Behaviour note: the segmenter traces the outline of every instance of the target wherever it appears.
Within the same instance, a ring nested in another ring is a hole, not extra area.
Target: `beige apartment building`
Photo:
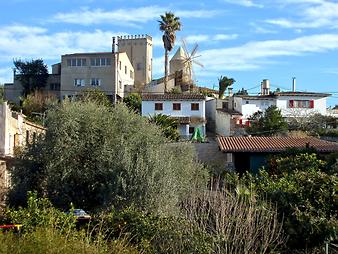
[[[128,57],[125,52],[120,53],[104,52],[102,53],[79,53],[63,55],[61,58],[61,88],[60,95],[61,99],[68,97],[76,96],[81,90],[92,88],[97,88],[105,92],[114,102],[120,98],[124,98],[125,88],[128,90],[127,88],[134,85],[134,69],[130,62]]]
[[[153,54],[153,50],[152,45],[153,47],[152,37],[148,35],[130,35],[124,36],[113,37],[113,45],[114,43],[113,50],[116,42],[118,48],[118,52],[126,52],[135,71],[135,87],[142,87],[152,81],[152,68]]]

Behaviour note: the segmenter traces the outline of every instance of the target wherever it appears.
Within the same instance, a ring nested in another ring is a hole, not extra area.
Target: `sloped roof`
[[[273,93],[277,96],[305,96],[322,97],[326,97],[331,96],[331,94],[325,93],[308,92],[298,92],[289,91],[285,92],[279,92]]]
[[[173,57],[172,57],[170,61],[176,60],[180,60],[181,61],[186,59],[187,57],[182,47],[180,46]]]
[[[219,147],[222,152],[280,152],[284,151],[289,148],[295,148],[302,149],[308,147],[316,149],[319,152],[333,152],[338,150],[338,145],[333,142],[325,141],[312,137],[303,138],[289,137],[222,137],[217,137],[217,142]]]
[[[174,100],[172,101],[182,100],[180,101],[189,100],[195,100],[193,101],[200,100],[204,100],[206,99],[204,95],[198,94],[143,94],[142,97],[142,101],[167,101]]]

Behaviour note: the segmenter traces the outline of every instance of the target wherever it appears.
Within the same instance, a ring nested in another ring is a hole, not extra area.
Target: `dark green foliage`
[[[253,114],[249,119],[251,126],[246,129],[249,134],[257,136],[272,136],[277,134],[284,133],[287,131],[287,124],[283,118],[281,114],[281,111],[275,106],[271,106],[263,113],[259,111]]]
[[[18,72],[15,78],[17,78],[21,83],[23,87],[23,94],[25,98],[29,93],[30,93],[36,90],[38,90],[42,88],[46,85],[48,77],[48,69],[47,65],[45,65],[42,59],[37,59],[35,60],[28,61],[16,60],[14,62],[15,70]]]
[[[180,136],[179,135],[178,129],[178,125],[177,121],[169,116],[161,114],[155,114],[149,118],[150,123],[157,124],[155,125],[159,126],[164,136],[169,139],[173,141],[178,141]]]
[[[102,90],[98,89],[84,89],[86,90],[82,90],[77,96],[76,99],[77,101],[88,102],[92,102],[102,106],[111,107],[112,105],[111,101],[109,99],[105,93]]]
[[[302,249],[318,247],[323,245],[325,240],[329,240],[336,239],[338,222],[336,212],[338,208],[336,200],[336,192],[338,185],[337,174],[329,174],[322,171],[325,166],[325,162],[317,159],[316,154],[297,154],[287,157],[275,158],[271,164],[273,165],[273,170],[261,171],[255,180],[255,189],[261,195],[266,196],[274,202],[276,202],[280,219],[284,221],[283,226],[285,231],[289,237],[287,245],[290,249]]]
[[[32,231],[37,228],[54,228],[59,230],[63,232],[70,229],[75,230],[76,219],[73,215],[67,215],[67,214],[55,208],[48,199],[44,198],[38,198],[37,193],[29,192],[28,191],[27,204],[26,208],[13,209],[9,209],[6,214],[7,220],[11,223],[18,224],[22,224],[22,231],[23,233],[27,232],[28,233]]]
[[[141,95],[137,93],[132,93],[127,96],[123,98],[123,102],[126,104],[129,109],[139,114],[141,113],[141,109],[142,101]]]
[[[246,91],[243,87],[242,89],[237,91],[234,95],[248,95],[247,89]]]
[[[32,145],[21,155],[19,163],[12,168],[13,184],[11,200],[17,202],[23,198],[26,191],[33,190],[47,194],[51,201],[59,207],[66,208],[72,201],[76,207],[80,207],[88,210],[99,209],[113,205],[120,207],[134,204],[141,208],[165,213],[174,211],[181,198],[197,186],[204,185],[204,180],[206,176],[204,169],[193,161],[194,155],[191,147],[183,144],[177,145],[166,144],[166,140],[157,127],[149,123],[147,119],[131,112],[120,103],[112,109],[92,102],[83,102],[66,102],[58,108],[48,112],[47,121],[47,132],[45,138]]]
[[[227,91],[225,90],[236,82],[233,78],[229,78],[225,76],[222,76],[218,79],[219,83],[219,98],[222,99],[225,91]]]
[[[128,207],[120,211],[113,209],[108,213],[102,215],[97,219],[98,223],[102,222],[103,230],[107,232],[108,239],[125,238],[129,239],[129,242],[145,253],[209,253],[212,246],[212,237],[208,236],[207,232],[203,232],[197,227],[190,223],[188,220],[181,217],[165,216],[161,216],[147,212],[143,212],[133,207]]]

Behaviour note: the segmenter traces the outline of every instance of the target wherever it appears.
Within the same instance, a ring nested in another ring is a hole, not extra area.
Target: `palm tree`
[[[166,12],[164,15],[160,15],[161,19],[162,20],[158,20],[159,24],[160,31],[164,32],[162,39],[164,44],[165,54],[165,77],[164,82],[165,88],[165,92],[167,92],[168,67],[168,53],[173,49],[176,38],[175,32],[181,30],[181,27],[180,18],[175,16],[174,13],[170,12]]]
[[[178,124],[177,120],[167,115],[160,114],[156,114],[149,117],[149,122],[155,124],[159,126],[163,133],[165,137],[169,138],[171,140],[176,141],[179,139]]]
[[[222,76],[218,79],[219,83],[219,99],[222,99],[223,95],[227,88],[231,86],[232,84],[236,82],[233,78],[229,78],[225,76]]]

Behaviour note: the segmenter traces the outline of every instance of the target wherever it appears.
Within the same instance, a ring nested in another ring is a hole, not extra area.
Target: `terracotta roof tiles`
[[[319,152],[333,152],[338,150],[338,145],[333,142],[325,141],[312,137],[303,138],[287,137],[222,137],[217,137],[217,142],[219,147],[222,152],[280,152],[284,151],[289,148],[296,148],[300,149],[308,147],[307,146],[315,149]]]
[[[200,100],[205,100],[205,96],[200,94],[143,94],[142,96],[142,100],[145,101],[160,101],[183,100],[195,100],[193,101]]]

